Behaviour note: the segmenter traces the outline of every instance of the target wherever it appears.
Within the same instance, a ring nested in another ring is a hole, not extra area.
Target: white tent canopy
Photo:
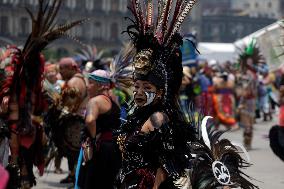
[[[198,50],[200,51],[200,55],[199,58],[201,59],[205,59],[209,61],[211,60],[215,60],[220,63],[223,63],[227,61],[233,61],[235,56],[236,50],[234,44],[230,43],[212,43],[202,42],[198,44]]]
[[[252,39],[255,38],[259,47],[261,52],[264,56],[268,65],[269,65],[270,69],[274,70],[278,68],[283,62],[284,64],[284,55],[282,56],[278,56],[284,52],[283,44],[284,40],[283,36],[284,32],[283,25],[284,27],[283,21],[278,21],[268,26],[249,35],[239,40],[234,43],[236,47],[242,49],[245,45],[249,44]]]

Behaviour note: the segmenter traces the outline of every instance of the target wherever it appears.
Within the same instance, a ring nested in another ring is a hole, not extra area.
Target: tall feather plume
[[[175,8],[172,19],[171,23],[167,32],[166,31],[165,39],[167,39],[168,38],[171,31],[172,31],[175,24],[177,20],[177,18],[180,14],[181,10],[184,10],[182,9],[183,5],[182,7],[183,3],[183,0],[177,0]]]
[[[79,56],[85,63],[90,62],[92,62],[93,69],[108,69],[108,66],[106,61],[102,61],[102,55],[103,55],[105,51],[103,50],[98,51],[96,47],[97,46],[94,46],[88,45],[78,51],[77,56]]]
[[[46,18],[47,18],[44,23],[43,26],[45,26],[42,31],[44,32],[45,31],[49,30],[50,26],[54,23],[54,20],[61,6],[62,2],[63,1],[56,1],[54,0],[51,6],[48,10],[48,13]],[[41,34],[43,34],[42,32]]]
[[[142,7],[141,3],[139,3],[140,7],[139,5],[139,10],[141,17],[141,22],[143,23],[143,27],[141,28],[144,30],[142,30],[145,35],[146,30],[147,20],[147,14],[146,16],[147,11],[146,13],[147,9],[146,7],[145,0],[143,5],[145,6]]]
[[[179,32],[180,28],[181,25],[188,14],[195,4],[197,0],[189,0],[191,1],[187,2],[185,6],[180,13],[177,19],[176,18],[176,23],[175,23],[173,28],[172,31],[167,32],[171,34],[169,36],[166,40],[166,44],[169,44],[170,40],[171,42],[172,37],[175,33]]]
[[[162,43],[163,41],[162,30],[162,26],[165,15],[166,8],[167,4],[167,1],[161,0],[159,3],[159,12],[160,12],[158,16],[159,16],[157,20],[157,25],[156,29],[155,34],[156,35],[159,42]]]
[[[166,31],[168,28],[168,21],[169,19],[172,6],[173,0],[168,0],[166,6],[164,8],[163,13],[163,17],[161,19],[162,25],[161,23],[162,35],[162,41],[165,42],[164,37],[164,35]]]
[[[153,25],[153,4],[152,0],[148,0],[147,11],[147,25],[148,27],[152,27]]]
[[[139,21],[140,21],[139,18],[138,13],[136,9],[136,6],[133,0],[132,0],[129,6],[128,7],[129,11],[130,10],[134,17],[134,20],[128,17],[125,18],[129,19],[134,25],[136,25],[139,27],[136,29],[140,30],[140,25],[141,25]]]
[[[39,52],[43,50],[48,44],[48,43],[53,41],[63,36],[68,36],[70,37],[66,32],[70,29],[77,25],[84,23],[88,19],[84,19],[80,20],[54,28],[54,21],[62,3],[62,0],[53,0],[51,5],[50,2],[52,1],[42,0],[38,0],[39,2],[39,9],[37,13],[37,16],[33,15],[31,11],[28,8],[27,10],[31,18],[33,23],[32,26],[32,31],[24,47],[23,51],[24,57],[30,57],[35,52]]]
[[[141,8],[140,0],[131,0],[134,13],[138,16],[136,16],[136,21],[139,25],[139,31],[143,33],[144,35],[145,29],[145,23],[143,14]]]
[[[155,26],[156,30],[158,28],[160,23],[159,22],[162,15],[162,11],[164,6],[164,1],[162,0],[158,0],[158,10],[156,24],[156,28]]]
[[[93,46],[89,45],[84,48],[80,49],[79,53],[77,55],[83,59],[84,60],[90,61],[94,61],[99,58],[101,57],[98,57],[98,53],[93,49],[96,49],[96,46]]]
[[[240,52],[238,61],[240,65],[241,66],[237,69],[240,69],[241,72],[246,72],[248,69],[253,71],[256,72],[257,67],[262,63],[266,62],[265,61],[265,59],[261,52],[259,48],[256,44],[252,45],[252,41],[249,45],[243,47],[243,49],[239,48],[238,48]],[[247,61],[248,58],[250,58],[253,60],[251,64],[250,65]]]

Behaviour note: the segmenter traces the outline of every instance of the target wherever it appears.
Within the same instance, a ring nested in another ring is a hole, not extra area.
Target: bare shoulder
[[[158,128],[162,126],[164,124],[168,122],[169,120],[168,116],[165,113],[161,112],[155,112],[155,113],[151,115],[149,119],[151,123],[151,124],[154,128]]]
[[[92,103],[97,105],[100,110],[101,113],[104,113],[111,109],[112,104],[110,99],[108,97],[101,95],[99,95],[93,98],[92,99]]]

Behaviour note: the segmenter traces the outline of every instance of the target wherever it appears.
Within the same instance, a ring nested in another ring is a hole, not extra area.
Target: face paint
[[[154,101],[156,94],[157,93],[151,92],[145,92],[146,98],[147,96],[147,100],[146,103],[142,106],[146,106],[150,104]]]

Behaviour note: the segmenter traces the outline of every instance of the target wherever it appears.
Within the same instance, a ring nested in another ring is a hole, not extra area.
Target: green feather
[[[254,38],[253,37],[250,43],[246,49],[245,51],[247,55],[252,56],[253,55],[256,43],[256,39]]]

